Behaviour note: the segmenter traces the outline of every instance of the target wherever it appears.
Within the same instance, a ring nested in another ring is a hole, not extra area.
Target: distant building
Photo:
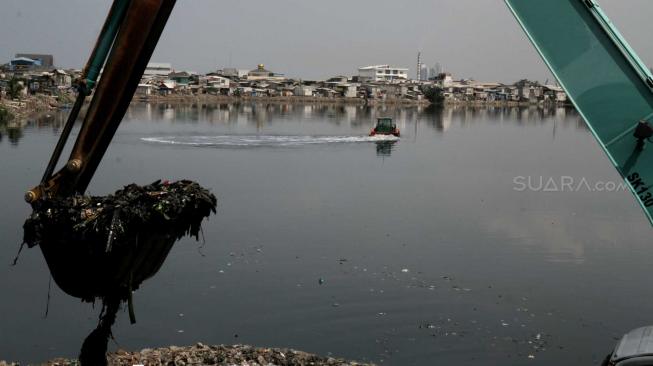
[[[515,83],[515,85],[517,88],[519,97],[521,101],[528,102],[534,102],[538,100],[542,96],[544,91],[542,86],[539,85],[539,83],[527,80],[521,80]]]
[[[54,59],[53,55],[47,54],[33,54],[23,53],[19,53],[17,54],[16,54],[15,58],[27,58],[38,62],[39,66],[43,67],[44,68],[52,68],[54,65]]]
[[[210,94],[214,94],[231,95],[232,91],[231,80],[227,78],[219,76],[209,76],[206,80],[207,89]]]
[[[567,96],[565,92],[561,87],[557,86],[549,85],[545,85],[544,88],[544,94],[548,96],[556,102],[559,103],[564,103],[568,100]]]
[[[52,94],[52,93],[56,87],[55,81],[51,73],[41,73],[43,74],[33,75],[27,80],[27,88],[31,94]]]
[[[427,65],[421,64],[420,67],[421,67],[420,74],[420,81],[425,81],[429,80],[429,69]]]
[[[408,69],[404,68],[392,67],[388,65],[376,65],[372,66],[363,67],[359,68],[359,81],[366,81],[379,82],[383,81],[387,82],[400,81],[404,81],[408,80]]]
[[[435,80],[439,85],[442,88],[448,88],[452,86],[453,86],[453,79],[452,74],[448,73],[439,73],[435,79]]]
[[[432,67],[432,68],[429,69],[429,80],[433,80],[436,79],[439,74],[436,69]]]
[[[173,94],[175,91],[176,86],[177,86],[175,82],[171,80],[167,80],[159,82],[158,86],[158,90],[159,94],[164,96]]]
[[[147,84],[139,84],[135,93],[136,96],[148,96],[153,95],[156,89],[157,88],[153,85]]]
[[[208,76],[206,79],[206,83],[209,87],[224,88],[224,87],[229,88],[230,86],[231,80],[227,78],[218,76]]]
[[[171,63],[158,63],[150,62],[147,66],[144,72],[144,77],[148,77],[163,76],[167,77],[170,74],[174,72]]]
[[[72,75],[64,70],[63,70],[58,69],[53,71],[53,75],[55,83],[56,86],[60,88],[68,88],[72,86],[72,82],[73,80]]]
[[[257,68],[258,69],[250,70],[247,76],[247,80],[251,81],[262,80],[279,80],[277,81],[285,80],[285,76],[284,78],[283,75],[277,74],[268,70],[266,70],[264,64],[259,64]]]
[[[309,97],[313,96],[315,89],[313,86],[299,85],[294,88],[293,93],[296,96]]]
[[[249,70],[244,69],[228,68],[224,68],[221,72],[220,74],[225,77],[230,78],[245,78],[248,76]]]
[[[327,83],[338,83],[343,84],[348,83],[349,80],[347,76],[337,76],[335,77],[329,78],[327,81]]]
[[[181,86],[186,86],[190,84],[191,80],[191,74],[187,72],[183,71],[181,72],[175,72],[168,74],[168,79],[171,80],[175,81],[176,85]]]
[[[348,98],[356,98],[358,94],[358,87],[355,85],[345,85],[338,87],[338,89],[342,94],[343,97]]]
[[[18,58],[11,59],[9,63],[9,71],[25,71],[34,70],[42,66],[41,65],[40,61],[39,61],[24,57],[16,57]]]

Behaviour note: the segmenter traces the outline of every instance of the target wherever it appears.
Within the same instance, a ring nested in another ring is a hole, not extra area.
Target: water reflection
[[[0,142],[1,144],[5,137],[7,138],[11,145],[17,146],[23,136],[23,132],[22,128],[9,124],[5,124],[4,126],[0,126]]]
[[[443,133],[456,125],[463,127],[467,127],[475,124],[487,122],[500,125],[506,123],[521,126],[530,126],[547,125],[559,121],[564,123],[564,127],[572,127],[582,130],[587,130],[586,125],[574,109],[562,107],[551,108],[527,107],[464,107],[429,108],[420,116],[426,119],[427,125],[431,126],[439,132]]]
[[[54,134],[58,134],[60,129],[65,123],[67,116],[67,111],[59,111],[40,114],[23,120],[17,119],[13,119],[10,121],[0,121],[0,145],[6,138],[12,146],[17,146],[22,138],[24,137],[24,130],[29,129],[51,129]]]
[[[325,121],[333,125],[354,128],[369,128],[381,117],[392,117],[403,131],[421,122],[426,126],[440,133],[444,133],[454,126],[466,127],[476,123],[490,122],[496,124],[510,123],[522,126],[534,126],[560,122],[564,123],[563,127],[572,127],[585,130],[587,127],[581,118],[567,118],[578,115],[574,109],[561,107],[557,108],[523,107],[466,107],[462,106],[432,107],[417,106],[413,107],[348,105],[316,104],[217,103],[175,103],[144,103],[132,106],[127,113],[127,119],[160,122],[171,122],[179,124],[196,124],[203,122],[214,124],[240,126],[252,126],[259,130],[275,124],[279,118],[300,120],[317,119]],[[0,126],[0,144],[6,139],[13,145],[17,145],[23,137],[23,129],[34,129],[39,130],[50,129],[56,135],[66,122],[67,111],[47,113],[21,121],[13,121]],[[388,145],[379,150],[387,151]]]
[[[382,142],[377,142],[376,145],[376,150],[377,156],[382,157],[387,157],[391,156],[393,148],[397,141],[386,141]]]
[[[566,108],[514,107],[476,107],[448,106],[443,108],[418,106],[412,107],[345,105],[324,105],[244,103],[209,104],[198,103],[194,104],[154,104],[146,103],[130,109],[127,115],[128,119],[193,123],[200,121],[224,124],[244,124],[262,126],[274,123],[275,117],[282,116],[287,119],[321,119],[336,125],[367,126],[373,123],[380,117],[390,117],[402,124],[422,119],[439,131],[445,132],[455,123],[462,125],[487,120],[516,123],[525,125],[547,123],[549,119],[567,120],[570,115],[577,115],[574,109]],[[576,128],[585,128],[584,123],[577,123]]]

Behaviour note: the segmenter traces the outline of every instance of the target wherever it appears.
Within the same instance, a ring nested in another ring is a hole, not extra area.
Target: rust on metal
[[[67,196],[77,193],[82,193],[86,190],[120,123],[125,114],[141,78],[177,0],[139,0],[131,3],[119,31],[84,120],[68,161],[74,161],[73,169],[69,169],[69,164],[51,177],[47,182],[29,191],[25,198],[32,202],[37,199],[58,196]]]

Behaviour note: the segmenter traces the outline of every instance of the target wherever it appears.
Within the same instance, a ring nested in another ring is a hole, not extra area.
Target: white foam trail
[[[141,138],[142,141],[150,143],[175,145],[205,147],[255,147],[259,146],[276,147],[274,146],[283,147],[323,144],[385,142],[399,141],[399,138],[391,135],[361,136],[286,136],[264,135],[218,135],[216,136],[181,136],[153,137]]]

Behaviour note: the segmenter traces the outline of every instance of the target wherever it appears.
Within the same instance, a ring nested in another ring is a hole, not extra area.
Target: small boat
[[[383,135],[392,135],[398,137],[400,136],[400,130],[396,126],[392,119],[393,118],[378,118],[376,126],[370,131],[370,136]]]

